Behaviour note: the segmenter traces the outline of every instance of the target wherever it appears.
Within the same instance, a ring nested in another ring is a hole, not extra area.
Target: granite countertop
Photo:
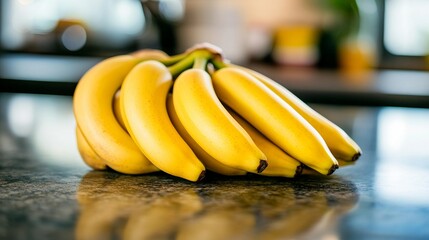
[[[193,183],[160,173],[137,176],[130,176],[108,171],[91,171],[82,161],[77,151],[74,133],[75,124],[70,96],[0,93],[0,239],[382,239],[429,239],[429,153],[427,146],[429,139],[429,109],[421,108],[337,106],[320,104],[312,106],[347,131],[362,147],[364,154],[354,165],[342,167],[329,177],[307,173],[295,179],[254,176],[226,177],[209,173],[203,182]]]

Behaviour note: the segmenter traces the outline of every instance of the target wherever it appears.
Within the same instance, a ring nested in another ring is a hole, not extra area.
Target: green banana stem
[[[211,62],[217,71],[218,70],[229,66],[228,65],[228,64],[222,60],[224,59],[220,57],[216,57],[212,59],[211,58]]]
[[[168,67],[169,70],[174,79],[175,78],[181,74],[181,73],[187,69],[191,68],[194,62],[194,57],[190,55],[190,56],[187,57],[171,66]]]
[[[164,60],[160,60],[160,62],[166,66],[170,66],[177,63],[187,57],[189,55],[186,53],[182,53],[180,54],[174,55],[169,57],[169,58]]]
[[[195,58],[193,66],[194,69],[199,69],[206,70],[207,65],[208,63],[208,59],[203,57],[199,57]]]
[[[169,70],[173,77],[174,79],[178,76],[184,71],[191,68],[196,68],[205,69],[207,65],[208,61],[212,59],[213,55],[212,53],[206,50],[195,50],[187,55],[185,58],[174,64],[168,67]]]
[[[209,61],[210,60],[214,57],[212,52],[209,51],[205,49],[200,49],[202,50],[194,50],[196,51],[192,52],[192,55],[194,55],[194,61],[193,68],[202,69],[202,70],[206,70],[207,65]]]

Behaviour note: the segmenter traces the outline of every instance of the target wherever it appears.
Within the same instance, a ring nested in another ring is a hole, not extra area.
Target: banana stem
[[[228,66],[228,64],[223,61],[221,60],[223,59],[216,57],[218,58],[213,58],[211,61],[211,62],[216,69],[218,70],[224,68]]]
[[[196,51],[189,53],[185,58],[174,64],[168,67],[169,70],[173,77],[174,79],[184,71],[192,67],[196,68],[205,69],[207,65],[208,61],[212,59],[213,55],[212,53],[206,50],[196,50]]]
[[[191,68],[194,62],[194,57],[191,55],[187,57],[171,66],[168,67],[169,70],[174,79],[175,78],[181,73],[187,69]]]
[[[167,66],[173,65],[174,64],[182,60],[188,56],[188,54],[186,53],[182,53],[180,54],[174,55],[169,57],[168,59],[162,60],[160,62]]]
[[[194,55],[194,61],[193,68],[198,69],[206,70],[209,60],[213,59],[214,55],[212,52],[206,49],[200,49],[198,50],[194,50],[196,51],[192,52],[192,55]]]
[[[208,62],[208,59],[203,57],[199,57],[195,58],[193,66],[194,69],[200,69],[205,70],[207,66]]]

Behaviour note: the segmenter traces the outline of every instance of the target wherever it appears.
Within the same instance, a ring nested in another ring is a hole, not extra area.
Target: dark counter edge
[[[77,82],[68,82],[60,81],[62,82],[48,81],[21,80],[9,79],[0,79],[0,92],[13,93],[27,93],[38,94],[61,95],[69,95],[69,96],[73,95],[75,89],[77,85]]]

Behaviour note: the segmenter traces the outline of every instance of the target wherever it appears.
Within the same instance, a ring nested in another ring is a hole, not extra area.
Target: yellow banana
[[[76,126],[76,134],[77,144],[78,150],[83,160],[87,165],[95,170],[103,170],[107,168],[107,167],[103,160],[97,155],[88,143],[78,126]]]
[[[301,163],[295,159],[290,156],[277,146],[268,139],[261,133],[236,113],[231,110],[229,110],[230,113],[234,118],[246,131],[249,134],[256,144],[262,151],[266,155],[268,164],[267,168],[260,174],[267,176],[280,176],[292,178],[296,176],[301,174],[303,168]]]
[[[77,86],[73,98],[73,107],[76,120],[85,138],[94,151],[100,156],[109,167],[119,172],[129,174],[139,174],[153,172],[158,170],[142,153],[129,135],[119,124],[114,115],[112,105],[115,93],[120,87],[125,77],[132,68],[143,59],[125,55],[108,58],[97,64],[86,73],[82,77]]]
[[[201,69],[194,68],[183,71],[175,81],[172,94],[174,106],[179,119],[188,133],[201,147],[206,152],[221,163],[230,167],[239,169],[250,172],[262,172],[266,166],[266,157],[245,131],[232,117],[223,106],[215,94],[212,84],[210,75],[205,71]]]
[[[238,169],[232,168],[219,162],[211,156],[203,149],[200,146],[188,133],[180,121],[174,108],[173,100],[171,94],[169,94],[167,100],[167,109],[171,120],[173,124],[181,136],[188,144],[197,156],[203,163],[208,169],[219,174],[226,175],[244,175],[248,172]]]
[[[309,123],[290,106],[267,87],[250,74],[241,69],[229,67],[225,67],[217,71],[213,74],[213,86],[220,100],[227,104],[235,111],[243,117],[273,142],[294,158],[321,173],[327,175],[332,174],[338,167],[338,162],[332,154],[321,136]]]
[[[345,161],[354,161],[358,159],[362,152],[359,146],[341,128],[317,112],[297,97],[291,92],[278,83],[262,74],[250,69],[238,67],[248,72],[255,77],[274,92],[297,111],[302,116],[319,132],[327,144],[329,148],[335,157]]]
[[[172,124],[169,118],[166,107],[166,102],[168,93],[173,83],[172,76],[167,67],[157,61],[146,61],[135,66],[126,77],[122,85],[121,92],[121,105],[124,121],[128,131],[144,154],[157,167],[167,173],[192,181],[198,181],[204,177],[205,169],[204,165],[200,162],[186,142],[181,137]]]

